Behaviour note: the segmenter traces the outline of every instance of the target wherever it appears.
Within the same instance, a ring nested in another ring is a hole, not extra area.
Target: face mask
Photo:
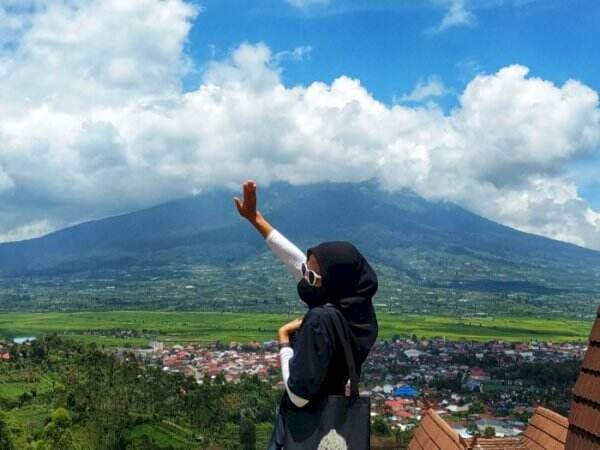
[[[306,279],[302,278],[299,282],[297,286],[297,290],[300,297],[308,306],[309,308],[323,304],[325,301],[325,290],[321,285],[320,287],[312,286],[308,283]]]

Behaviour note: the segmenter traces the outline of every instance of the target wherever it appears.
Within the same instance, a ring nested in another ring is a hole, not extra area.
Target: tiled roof
[[[470,448],[474,450],[528,450],[528,446],[527,448],[520,439],[510,438],[480,438],[471,443]]]
[[[598,314],[590,335],[590,340],[578,379],[573,389],[573,398],[568,419],[546,408],[538,407],[531,419],[528,426],[520,438],[484,438],[472,439],[468,443],[433,411],[429,410],[424,416],[420,425],[415,431],[408,450],[465,450],[469,449],[496,450],[506,449],[515,450],[523,449],[532,450],[600,450],[600,308],[598,308]]]
[[[463,443],[457,432],[454,430],[432,410],[428,410],[423,417],[420,426],[415,430],[413,438],[410,443],[408,449],[411,450],[435,450],[439,449],[448,450],[463,450],[467,447]]]
[[[596,371],[600,371],[600,346],[593,346],[589,345],[587,350],[585,356],[583,360],[582,367],[591,370]]]
[[[528,426],[523,434],[522,440],[528,449],[537,450],[560,450],[564,449],[568,430],[568,420],[564,417],[552,411],[542,407],[538,407],[529,422]]]
[[[583,450],[600,448],[600,307],[597,317],[591,332],[589,345],[582,363],[582,368],[574,388],[569,418],[569,431],[565,448],[569,450],[579,449]]]
[[[408,448],[410,450],[517,450],[564,450],[568,425],[567,418],[545,408],[538,407],[529,421],[527,428],[521,437],[487,438],[481,437],[465,440],[432,410],[426,412],[421,423],[415,432]]]
[[[426,412],[420,425],[415,431],[408,450],[506,450],[563,450],[565,445],[568,423],[566,418],[552,411],[539,406],[530,420],[529,425],[521,437],[487,438],[476,438],[465,440],[432,410]]]
[[[600,388],[599,384],[600,382],[600,378],[598,373],[588,372],[584,372],[582,369],[573,390],[573,394],[577,397],[593,402],[594,400],[599,401],[600,399]]]

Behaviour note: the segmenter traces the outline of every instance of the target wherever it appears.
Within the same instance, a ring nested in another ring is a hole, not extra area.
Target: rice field
[[[52,313],[8,313],[0,316],[0,338],[8,339],[19,336],[38,336],[53,333],[109,347],[126,345],[133,346],[142,346],[155,339],[171,343],[229,341],[246,342],[255,340],[262,341],[275,339],[277,330],[282,324],[302,315],[293,315],[289,317],[285,314],[206,312],[124,311],[108,311],[102,312]],[[509,341],[586,341],[593,322],[566,319],[524,318],[510,316],[490,318],[458,318],[443,316],[431,316],[378,314],[379,339],[388,339],[393,336],[444,337],[450,340],[466,340],[487,341],[497,339]]]

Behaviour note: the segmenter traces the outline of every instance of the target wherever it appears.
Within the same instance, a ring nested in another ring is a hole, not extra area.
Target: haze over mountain
[[[567,286],[556,286],[556,280],[540,281],[538,272],[563,273],[563,283],[579,285],[582,279],[597,280],[600,269],[600,252],[512,229],[483,218],[449,202],[430,202],[408,191],[390,193],[380,190],[373,181],[358,184],[330,183],[296,186],[285,183],[276,183],[267,188],[259,187],[259,208],[272,223],[303,249],[322,240],[351,240],[372,262],[392,268],[415,282],[453,282],[457,280],[496,280],[500,282],[518,280],[561,289]],[[210,264],[227,267],[247,261],[266,249],[259,235],[237,214],[231,198],[239,192],[218,190],[130,213],[80,224],[36,239],[0,244],[0,274],[5,277],[58,274],[109,269],[151,266],[157,268],[174,263],[187,265]],[[465,274],[457,268],[453,273],[437,277],[433,273],[464,265],[484,270]]]

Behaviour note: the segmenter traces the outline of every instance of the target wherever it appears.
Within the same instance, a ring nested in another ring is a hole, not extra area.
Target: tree
[[[154,443],[154,442],[148,435],[144,434],[145,435],[142,435],[139,443],[139,447],[144,449],[147,450],[160,450],[163,448]]]
[[[241,414],[239,432],[239,439],[242,450],[256,450],[256,428],[254,415],[248,410],[243,410]]]
[[[373,421],[372,425],[372,429],[374,433],[374,434],[383,435],[389,435],[390,433],[390,428],[387,421],[381,416],[376,416]]]
[[[479,401],[475,401],[470,405],[469,410],[469,414],[480,414],[484,412],[485,408],[483,404]]]
[[[393,432],[395,439],[396,444],[398,448],[403,449],[407,449],[412,437],[412,430],[401,430],[400,428],[396,428]]]
[[[387,404],[384,404],[383,408],[383,412],[384,416],[389,417],[391,417],[393,414],[393,410],[391,406]]]
[[[479,429],[475,423],[470,423],[467,428],[468,433],[472,436],[479,436],[480,434]]]
[[[72,423],[71,415],[68,410],[61,408],[56,408],[51,415],[51,420],[44,429],[44,433],[46,437],[48,448],[54,450],[68,450],[73,449],[72,436],[69,428]]]
[[[0,414],[0,450],[13,450],[14,448],[13,441],[9,431],[8,426],[4,419],[5,418]]]
[[[484,429],[484,433],[483,434],[485,438],[491,438],[495,437],[495,428],[490,426],[488,426]]]

